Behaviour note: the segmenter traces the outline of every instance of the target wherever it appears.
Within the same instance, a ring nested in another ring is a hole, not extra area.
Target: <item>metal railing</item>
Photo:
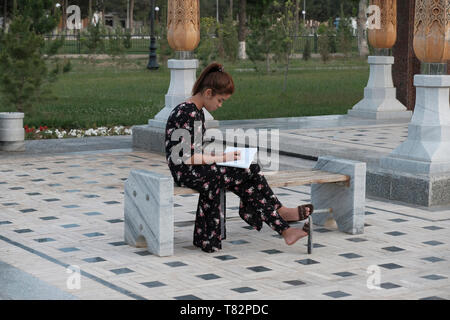
[[[51,47],[52,41],[63,39],[63,44],[57,53],[64,54],[85,54],[90,52],[86,45],[88,39],[86,34],[59,34],[57,35],[48,35],[44,36],[46,47],[47,48]],[[146,34],[134,34],[129,37],[128,43],[129,47],[124,49],[124,54],[130,54],[149,53],[150,35]],[[318,35],[309,35],[305,36],[301,36],[293,36],[294,48],[294,53],[303,53],[307,41],[310,42],[311,53],[318,53]],[[100,38],[104,44],[106,52],[109,52],[114,45],[114,41],[119,37],[120,37],[119,41],[126,41],[127,35],[99,35]],[[358,51],[358,46],[357,44],[358,40],[356,36],[352,38],[351,46],[353,51]],[[336,44],[338,47],[338,41],[336,36],[332,36]]]

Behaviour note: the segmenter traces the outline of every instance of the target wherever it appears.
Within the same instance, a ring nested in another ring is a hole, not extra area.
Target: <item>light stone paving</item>
[[[208,254],[192,246],[192,234],[198,195],[177,196],[174,200],[175,226],[174,256],[158,257],[124,244],[124,183],[132,169],[158,170],[166,167],[163,156],[142,152],[112,152],[100,151],[95,153],[9,158],[0,160],[0,260],[34,276],[80,299],[399,299],[450,298],[450,248],[449,244],[450,208],[428,209],[367,199],[364,234],[354,236],[331,229],[316,227],[314,237],[315,246],[312,256],[306,253],[306,238],[291,246],[286,246],[283,240],[266,225],[261,232],[253,231],[238,216],[238,199],[233,193],[227,193],[227,237],[220,252]],[[275,192],[284,205],[293,207],[310,201],[310,186],[300,186],[291,188],[275,188]],[[66,282],[70,275],[65,270],[70,265],[81,267],[81,289],[68,290]],[[404,132],[404,127],[388,127],[372,128],[370,143],[375,143],[386,129]],[[354,128],[341,133],[340,140],[350,140],[360,129]],[[308,130],[311,135],[327,135],[326,131]],[[369,289],[368,284],[376,285],[378,275],[380,289]],[[380,274],[369,274],[368,269],[378,270]]]

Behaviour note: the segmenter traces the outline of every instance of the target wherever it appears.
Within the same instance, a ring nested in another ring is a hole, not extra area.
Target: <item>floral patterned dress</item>
[[[165,145],[167,162],[175,182],[179,186],[184,186],[197,190],[200,194],[196,214],[193,244],[206,252],[213,252],[221,249],[221,240],[226,238],[225,221],[225,190],[230,191],[240,197],[239,215],[246,222],[258,231],[262,228],[262,222],[266,223],[274,230],[280,234],[290,226],[276,211],[282,205],[269,186],[258,164],[252,164],[249,169],[220,166],[215,164],[191,165],[183,163],[195,153],[202,153],[203,139],[206,130],[203,110],[198,110],[195,104],[185,102],[174,108],[169,116],[166,127]]]

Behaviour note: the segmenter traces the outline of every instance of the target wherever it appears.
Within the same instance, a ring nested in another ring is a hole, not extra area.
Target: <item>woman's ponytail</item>
[[[202,93],[208,89],[212,89],[213,95],[218,94],[230,94],[230,95],[234,93],[234,83],[232,77],[228,73],[224,71],[223,65],[215,62],[207,66],[203,71],[193,86],[192,95],[196,95],[198,93]]]

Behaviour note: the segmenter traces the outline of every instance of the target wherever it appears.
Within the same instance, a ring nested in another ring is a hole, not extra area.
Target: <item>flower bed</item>
[[[25,132],[25,138],[28,140],[51,139],[76,138],[88,137],[93,136],[108,136],[127,135],[131,135],[132,131],[130,127],[118,126],[113,127],[109,128],[108,127],[104,127],[85,129],[72,129],[68,130],[62,129],[50,129],[46,126],[40,126],[39,128],[31,127],[31,128],[26,125],[24,126]]]

